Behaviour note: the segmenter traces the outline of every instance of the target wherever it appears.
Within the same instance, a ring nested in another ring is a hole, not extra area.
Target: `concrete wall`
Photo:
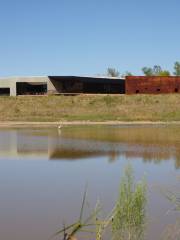
[[[44,76],[40,77],[14,77],[4,78],[0,78],[0,88],[10,88],[10,96],[16,96],[17,94],[16,82],[17,83],[24,83],[22,82],[29,83],[47,83],[47,94],[55,94],[61,92],[63,92],[62,83],[59,81],[53,80],[51,79],[47,76]]]
[[[180,77],[171,76],[169,77],[149,76],[151,77],[145,76],[127,76],[126,79],[125,84],[126,94],[152,94],[171,93],[180,93]]]
[[[59,83],[55,80],[48,78],[47,89],[48,94],[57,94],[57,93],[62,91],[63,87],[62,88],[62,83]]]
[[[68,93],[84,93],[82,92],[89,93],[124,93],[124,80],[120,79],[109,78],[89,77],[64,76],[48,76],[43,76],[41,77],[16,77],[4,78],[0,78],[0,88],[9,88],[10,90],[10,96],[16,96],[17,94],[17,83],[33,83],[42,84],[46,83],[47,85],[47,94]],[[19,84],[18,87],[18,94],[41,94],[40,92],[36,92],[36,88],[34,86],[34,92],[28,91],[28,87],[24,86],[23,84]]]
[[[16,96],[16,81],[15,83],[14,79],[8,78],[2,78],[4,79],[0,79],[0,88],[10,88],[10,96]]]
[[[10,96],[16,96],[17,92],[16,85],[17,82],[21,82],[34,83],[47,83],[47,86],[49,82],[49,78],[47,77],[11,77],[9,78],[0,78],[0,88],[10,88]]]

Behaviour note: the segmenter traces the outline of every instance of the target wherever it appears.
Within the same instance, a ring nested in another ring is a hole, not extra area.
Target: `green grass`
[[[146,185],[143,181],[135,185],[134,183],[133,170],[130,165],[126,167],[124,175],[121,181],[120,188],[119,197],[116,204],[115,209],[115,213],[113,218],[112,227],[113,231],[114,239],[121,240],[127,239],[128,240],[137,240],[144,239],[144,231],[146,215],[145,213],[146,201]]]
[[[36,96],[0,97],[0,121],[41,121],[45,122],[50,121],[77,121],[81,120],[96,121],[110,121],[108,120],[117,121],[180,121],[180,94],[167,94],[165,95],[90,95],[68,96]]]

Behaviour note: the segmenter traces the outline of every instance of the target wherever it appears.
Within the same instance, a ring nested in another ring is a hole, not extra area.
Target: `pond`
[[[179,217],[179,213],[174,210],[174,205],[166,197],[166,192],[171,192],[178,195],[180,192],[180,128],[177,126],[142,126],[72,126],[64,127],[60,130],[56,128],[40,128],[0,129],[0,239],[3,240],[45,240],[50,238],[57,230],[62,228],[63,223],[70,224],[78,219],[79,215],[84,191],[86,184],[88,193],[86,199],[85,212],[95,207],[97,200],[101,202],[104,212],[108,213],[111,209],[117,198],[119,193],[119,186],[124,168],[127,164],[131,164],[133,168],[136,181],[141,180],[144,176],[147,182],[147,220],[145,232],[145,239],[163,239],[163,233],[168,229],[169,225],[174,225]]]

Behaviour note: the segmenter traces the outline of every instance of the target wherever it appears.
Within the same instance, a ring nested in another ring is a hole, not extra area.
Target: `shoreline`
[[[116,126],[114,125],[121,126],[125,126],[130,125],[128,126],[143,125],[180,125],[180,121],[166,121],[168,122],[162,121],[71,121],[51,122],[35,122],[17,121],[3,121],[5,122],[0,122],[0,128],[8,128],[12,127],[14,128],[33,127],[56,127],[60,125],[65,126],[81,126],[79,125],[88,126],[100,125],[109,126],[107,125]]]

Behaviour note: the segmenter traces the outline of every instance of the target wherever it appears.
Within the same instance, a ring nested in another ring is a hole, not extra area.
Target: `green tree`
[[[176,61],[174,64],[174,73],[172,73],[176,76],[180,76],[180,62]]]
[[[127,76],[134,76],[131,72],[127,71],[120,76],[123,78],[125,78]]]
[[[152,68],[147,67],[143,67],[142,69],[142,73],[143,72],[145,76],[153,76],[154,75],[153,70]]]
[[[131,72],[127,71],[126,71],[124,75],[127,76],[133,76],[133,74]]]
[[[145,76],[170,76],[170,72],[168,70],[164,70],[160,67],[162,66],[156,65],[155,64],[153,68],[148,67],[144,67],[142,68],[142,72],[143,72]]]
[[[144,239],[144,229],[146,221],[146,204],[147,200],[146,195],[146,182],[142,181],[137,184],[135,182],[133,173],[133,169],[131,165],[128,165],[125,169],[124,175],[121,180],[119,195],[119,197],[115,206],[115,211],[112,224],[112,227],[114,238],[112,239],[117,240],[123,239],[132,240],[139,240]]]
[[[163,71],[161,67],[162,66],[156,65],[154,65],[153,70],[153,75],[158,76],[159,76],[162,71]]]
[[[108,68],[107,71],[107,76],[112,77],[119,77],[120,75],[119,71],[114,68]]]

